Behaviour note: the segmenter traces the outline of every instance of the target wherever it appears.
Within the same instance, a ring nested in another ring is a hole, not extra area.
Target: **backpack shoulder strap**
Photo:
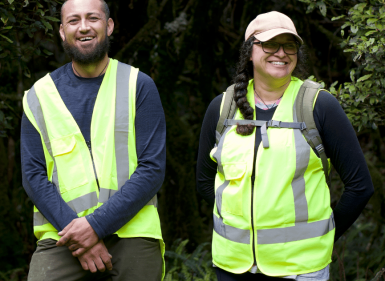
[[[234,89],[235,83],[227,88],[224,99],[221,113],[217,124],[216,131],[216,144],[218,145],[219,141],[225,130],[225,126],[224,124],[226,119],[232,119],[236,111],[236,104],[234,98]]]
[[[310,80],[305,80],[300,89],[297,96],[296,101],[295,107],[297,119],[297,122],[304,122],[306,125],[306,129],[302,130],[302,133],[309,145],[318,152],[319,156],[321,159],[326,180],[329,187],[330,187],[329,167],[329,163],[326,155],[324,149],[321,138],[315,123],[313,113],[313,108],[314,102],[321,87],[320,84]]]

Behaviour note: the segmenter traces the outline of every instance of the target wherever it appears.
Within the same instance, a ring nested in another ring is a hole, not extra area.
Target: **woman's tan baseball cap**
[[[264,42],[269,40],[278,35],[288,33],[294,35],[298,40],[300,44],[303,44],[303,40],[297,33],[296,29],[292,20],[287,16],[283,14],[276,11],[270,12],[258,15],[255,19],[250,22],[246,30],[245,35],[245,41],[253,35],[260,41]]]

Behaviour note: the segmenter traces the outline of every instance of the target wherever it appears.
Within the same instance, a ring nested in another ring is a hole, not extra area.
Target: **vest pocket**
[[[57,167],[60,188],[60,192],[63,193],[75,188],[83,185],[88,182],[85,172],[83,160],[82,161],[81,149],[79,145],[77,145],[77,141],[74,135],[70,135],[62,138],[52,140],[51,143],[52,151]]]
[[[231,163],[223,163],[223,169],[225,180],[229,182],[228,186],[224,189],[222,197],[223,205],[223,210],[234,215],[243,216],[242,208],[243,186],[245,184],[244,177],[247,167],[246,163],[242,162],[233,162]]]

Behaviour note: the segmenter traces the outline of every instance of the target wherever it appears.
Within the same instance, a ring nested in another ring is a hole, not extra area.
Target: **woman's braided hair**
[[[249,80],[253,78],[253,65],[250,60],[252,53],[253,43],[255,39],[253,35],[243,43],[240,49],[240,53],[239,60],[237,64],[236,73],[233,79],[235,85],[234,92],[234,99],[241,113],[245,120],[252,120],[253,118],[254,108],[252,108],[247,100],[247,89]],[[302,45],[299,49],[297,56],[297,64],[292,74],[292,75],[301,79],[305,79],[307,77],[306,58],[306,54],[305,47]],[[252,134],[254,130],[254,125],[237,125],[236,133],[246,136]]]
[[[243,117],[247,120],[252,120],[253,118],[254,109],[250,105],[250,104],[247,100],[247,89],[249,81],[253,76],[253,66],[250,60],[252,52],[254,37],[252,36],[247,40],[243,43],[240,49],[240,53],[239,60],[237,65],[236,74],[233,80],[235,84],[234,91],[234,99],[237,105],[240,110]],[[241,135],[249,135],[253,133],[254,127],[253,125],[237,125],[237,133]]]

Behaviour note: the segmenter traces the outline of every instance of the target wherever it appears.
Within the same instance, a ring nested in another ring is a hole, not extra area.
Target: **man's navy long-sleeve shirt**
[[[135,130],[138,167],[121,189],[117,192],[105,203],[86,218],[97,234],[101,239],[115,232],[134,217],[153,197],[159,190],[164,179],[166,154],[166,127],[164,114],[158,91],[152,79],[140,71],[137,80]],[[24,114],[22,119],[21,136],[21,153],[23,185],[29,197],[46,219],[59,231],[69,224],[72,220],[78,218],[77,214],[66,204],[53,184],[47,180],[46,165],[40,134]],[[90,141],[90,128],[93,110],[97,95],[104,76],[93,78],[82,78],[74,75],[71,62],[54,71],[50,75],[67,108],[77,123],[86,141]]]

